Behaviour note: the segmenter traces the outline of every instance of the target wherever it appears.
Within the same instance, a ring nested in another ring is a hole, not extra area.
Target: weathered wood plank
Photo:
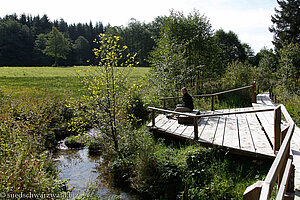
[[[208,124],[209,117],[203,117],[199,119],[198,124],[199,138],[203,139],[202,135],[204,132],[205,128]],[[203,113],[206,114],[212,114],[215,112],[213,111],[211,112],[207,111]]]
[[[168,119],[168,120],[165,124],[161,126],[161,129],[166,131],[178,120],[172,119]]]
[[[171,133],[176,134],[175,131],[182,125],[178,123],[178,120],[173,119],[175,120],[174,124],[167,129],[167,132]],[[181,134],[180,132],[178,135]]]
[[[213,144],[222,146],[223,145],[223,141],[225,128],[227,117],[228,116],[220,116],[219,118],[218,125],[215,132],[214,138],[212,142],[213,142]],[[227,110],[223,110],[220,112],[230,112]]]
[[[220,117],[209,117],[206,123],[206,125],[202,131],[201,138],[202,139],[207,141],[211,143],[213,143],[213,142],[218,125]],[[222,113],[222,111],[216,111],[213,113]]]
[[[240,148],[238,135],[237,124],[237,120],[236,115],[228,115],[225,130],[224,137],[223,146],[225,146],[238,149]],[[230,112],[234,112],[237,110],[233,109],[232,109],[228,111]]]
[[[169,119],[165,116],[167,115],[162,114],[161,113],[158,117],[162,118],[157,122],[155,123],[155,127],[160,128],[166,123],[167,123]]]
[[[256,150],[256,152],[263,154],[272,155],[274,155],[273,152],[272,148],[267,139],[264,132],[263,132],[259,123],[254,113],[249,113],[245,115],[247,116],[246,117],[249,129],[251,133],[254,144],[254,146]]]
[[[254,145],[250,131],[249,127],[247,123],[246,116],[246,114],[242,114],[238,116],[238,125],[239,129],[240,143],[241,149],[246,150],[253,152],[255,152],[255,148]]]

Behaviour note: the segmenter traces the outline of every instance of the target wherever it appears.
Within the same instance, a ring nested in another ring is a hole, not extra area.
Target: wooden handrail
[[[280,146],[279,150],[271,167],[264,181],[263,182],[259,181],[260,188],[254,187],[255,183],[247,188],[244,194],[244,200],[268,200],[270,197],[273,188],[275,184],[276,180],[278,180],[278,188],[277,199],[283,199],[285,193],[287,188],[289,179],[294,177],[290,177],[292,169],[292,158],[290,158],[290,144],[295,128],[295,124],[286,109],[284,105],[279,105],[275,110],[279,108],[282,112],[289,125],[289,126],[281,131]],[[276,118],[280,116],[276,115],[276,111],[274,111],[275,117],[274,121],[279,124],[282,122],[276,119]],[[275,132],[275,137],[278,137]],[[275,127],[276,129],[276,124]]]
[[[239,88],[229,90],[215,93],[209,94],[195,95],[193,95],[191,96],[195,98],[200,97],[208,97],[215,96],[219,95],[233,92],[241,90],[247,89],[252,87],[252,85],[248,85],[250,86],[246,86]],[[159,100],[164,100],[179,99],[183,97],[161,97],[163,98],[159,98]]]
[[[268,173],[262,186],[262,188],[259,200],[265,200],[269,199],[270,195],[272,191],[273,186],[274,186],[280,170],[286,163],[284,162],[285,160],[284,158],[288,156],[289,156],[290,146],[289,144],[292,137],[295,126],[295,124],[289,128],[288,132],[276,157]]]
[[[257,82],[253,81],[252,85],[242,87],[225,91],[209,94],[196,95],[192,95],[193,98],[210,97],[211,97],[211,109],[213,112],[214,108],[214,104],[215,96],[223,94],[229,93],[246,89],[251,88],[252,103],[256,103],[256,83]],[[166,108],[166,100],[179,99],[183,97],[163,97],[158,99],[163,101],[163,108]]]

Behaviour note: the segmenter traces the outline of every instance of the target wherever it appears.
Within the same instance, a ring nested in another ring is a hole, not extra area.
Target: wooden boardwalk
[[[197,123],[184,125],[178,123],[177,119],[167,118],[166,114],[160,114],[153,119],[156,125],[152,126],[152,122],[147,125],[151,130],[161,134],[164,134],[186,140],[195,141],[195,129],[198,134],[198,138],[196,141],[206,146],[217,146],[227,150],[230,152],[242,155],[256,157],[265,157],[274,159],[276,156],[274,153],[274,144],[275,140],[274,135],[275,130],[274,119],[274,110],[276,106],[269,97],[268,93],[265,93],[257,95],[257,102],[252,104],[252,107],[200,112],[200,114]],[[293,164],[295,167],[295,177],[294,181],[295,189],[295,199],[300,200],[300,130],[296,125],[291,141],[291,154],[293,158]],[[280,126],[281,132],[290,125],[288,123],[282,120]],[[272,111],[268,111],[258,112],[259,108],[261,110],[272,109]],[[235,114],[223,115],[219,115],[223,113],[233,113]],[[207,114],[218,114],[215,116],[207,116]],[[246,111],[253,111],[250,113],[242,113]]]
[[[237,153],[247,154],[255,156],[260,156],[275,157],[273,150],[273,141],[264,131],[261,126],[256,114],[254,113],[248,113],[244,114],[238,114],[208,117],[200,118],[198,121],[198,142],[207,145],[216,145],[227,149]],[[155,127],[152,127],[152,123],[147,125],[154,131],[184,139],[194,140],[194,128],[193,124],[186,125],[178,124],[177,119],[168,119],[165,114],[161,114],[156,117]],[[254,110],[253,106],[248,108],[231,109],[221,110],[200,112],[200,114],[206,114],[227,113],[239,111],[245,111]],[[272,124],[266,128],[271,129]]]

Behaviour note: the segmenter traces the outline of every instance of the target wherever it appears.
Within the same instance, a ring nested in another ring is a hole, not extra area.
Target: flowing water
[[[55,155],[55,159],[56,165],[60,171],[60,175],[62,179],[69,179],[68,189],[74,188],[72,192],[72,196],[83,193],[88,187],[89,182],[94,184],[92,185],[96,185],[98,189],[97,193],[101,198],[106,199],[112,196],[120,195],[121,199],[128,200],[134,200],[139,199],[133,195],[118,189],[111,187],[107,180],[105,180],[104,172],[105,168],[103,160],[100,156],[92,156],[88,154],[88,150],[86,148],[82,149],[69,149],[65,146],[63,141],[60,143],[58,152]]]

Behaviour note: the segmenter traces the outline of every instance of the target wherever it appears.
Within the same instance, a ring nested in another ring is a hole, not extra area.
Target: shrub
[[[65,145],[69,148],[81,148],[85,146],[85,143],[83,139],[81,138],[83,137],[77,136],[73,136],[75,135],[67,137],[65,141]]]
[[[31,193],[60,194],[66,192],[66,181],[57,178],[57,172],[51,165],[51,156],[45,149],[45,139],[54,138],[52,133],[49,131],[51,127],[49,122],[52,118],[49,101],[45,100],[39,100],[32,98],[23,98],[13,99],[7,96],[1,97],[0,110],[0,191],[4,192],[7,194],[16,193],[16,194],[33,192]],[[51,146],[51,142],[47,143]]]
[[[102,141],[101,141],[97,139],[92,139],[92,140],[88,142],[88,150],[89,154],[95,155],[99,155],[101,154],[103,150],[103,146]]]

